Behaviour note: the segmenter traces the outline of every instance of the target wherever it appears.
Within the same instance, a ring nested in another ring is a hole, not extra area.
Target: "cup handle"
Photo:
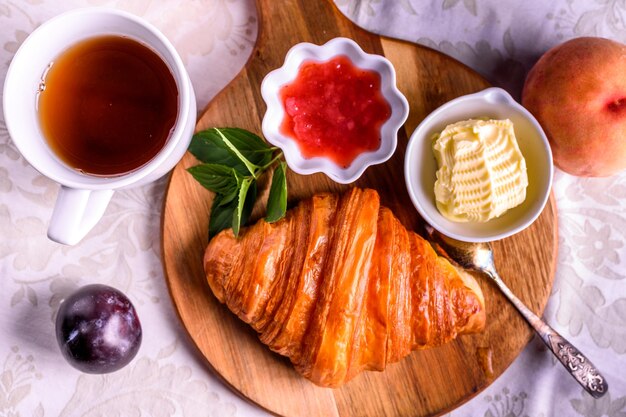
[[[96,224],[101,218],[114,192],[113,190],[91,190],[77,189],[61,186],[57,198],[48,229],[48,238],[56,242],[68,245],[73,245],[79,242]]]

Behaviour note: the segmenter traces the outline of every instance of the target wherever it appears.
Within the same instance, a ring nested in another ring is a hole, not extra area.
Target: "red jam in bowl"
[[[292,138],[298,145],[304,158],[326,157],[343,168],[347,168],[361,153],[378,149],[381,142],[381,127],[391,114],[390,106],[381,93],[380,76],[375,71],[357,68],[347,56],[341,55],[324,62],[314,61],[303,62],[294,81],[281,87],[280,96],[286,114],[280,126],[281,133]]]

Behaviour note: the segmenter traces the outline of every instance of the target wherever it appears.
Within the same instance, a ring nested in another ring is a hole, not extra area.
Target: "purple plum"
[[[56,335],[62,354],[72,366],[86,373],[98,374],[116,371],[128,364],[138,352],[142,338],[142,329],[135,308],[127,297],[117,289],[102,284],[95,284],[82,287],[65,299],[60,306],[56,319]]]

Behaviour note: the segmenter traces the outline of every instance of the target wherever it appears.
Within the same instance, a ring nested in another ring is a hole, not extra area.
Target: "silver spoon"
[[[453,261],[464,268],[483,273],[492,279],[498,287],[533,328],[552,352],[557,357],[567,370],[587,392],[595,398],[601,398],[608,390],[608,384],[605,379],[591,362],[576,348],[529,309],[515,296],[502,280],[496,270],[491,245],[487,243],[469,243],[456,240],[443,235],[427,224],[426,231],[435,250],[441,255]]]

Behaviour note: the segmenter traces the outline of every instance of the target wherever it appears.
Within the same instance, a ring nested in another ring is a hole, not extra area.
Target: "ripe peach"
[[[577,176],[610,176],[626,168],[626,45],[605,38],[582,37],[565,42],[547,51],[529,72],[522,93],[522,103],[537,119],[545,131],[551,145],[555,165],[564,171]]]

